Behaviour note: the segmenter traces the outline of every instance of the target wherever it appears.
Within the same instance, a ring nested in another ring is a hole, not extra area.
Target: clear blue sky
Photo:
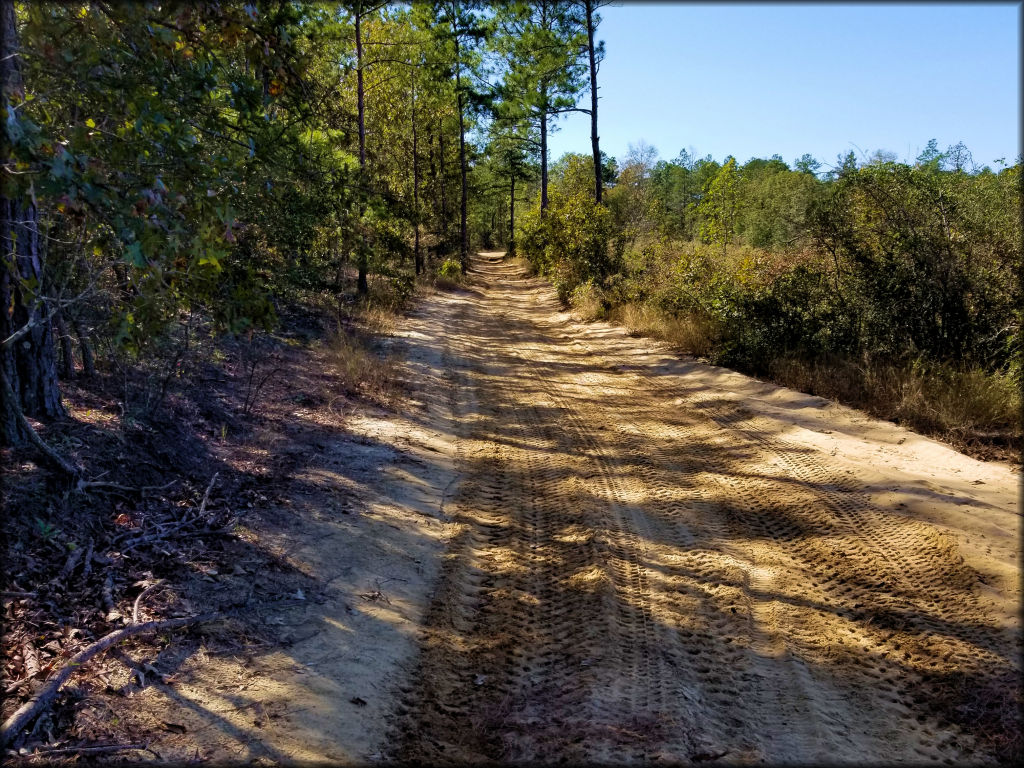
[[[839,153],[889,150],[901,160],[913,160],[933,137],[941,149],[963,140],[980,166],[1004,156],[1011,165],[1020,152],[1020,4],[706,4],[626,2],[603,8],[598,37],[606,42],[606,57],[599,72],[601,150],[622,160],[629,145],[643,140],[659,149],[660,159],[672,160],[684,147],[719,160],[732,153],[740,162],[777,153],[788,163],[807,152],[831,166]],[[562,118],[550,141],[552,162],[569,150],[590,154],[589,115],[573,114]]]

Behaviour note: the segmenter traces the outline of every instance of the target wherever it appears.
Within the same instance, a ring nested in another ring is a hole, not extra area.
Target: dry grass
[[[615,308],[610,314],[612,320],[624,326],[631,335],[652,337],[664,341],[679,351],[696,356],[705,356],[709,354],[717,340],[717,330],[711,320],[694,315],[677,317],[645,304],[629,303]]]
[[[1021,416],[1022,398],[1010,376],[1003,374],[990,374],[977,369],[957,369],[949,366],[897,365],[873,362],[860,363],[844,360],[809,362],[796,359],[778,359],[771,365],[770,376],[774,381],[791,388],[832,399],[866,411],[877,417],[893,421],[925,434],[943,439],[962,450],[987,458],[1014,458],[1022,442]]]
[[[355,395],[363,399],[382,406],[393,404],[400,396],[401,386],[397,373],[397,366],[391,359],[380,356],[370,349],[360,337],[338,332],[328,341],[328,357],[336,372],[339,385],[346,394]]]
[[[591,282],[580,284],[569,297],[569,302],[573,316],[584,322],[589,322],[601,319],[605,316],[606,312],[603,294],[600,289]]]
[[[390,336],[394,334],[398,321],[398,314],[394,308],[382,305],[368,305],[357,311],[357,322],[370,333],[377,336]]]
[[[460,281],[437,275],[433,278],[432,283],[434,288],[441,291],[452,291],[460,289],[464,286]]]

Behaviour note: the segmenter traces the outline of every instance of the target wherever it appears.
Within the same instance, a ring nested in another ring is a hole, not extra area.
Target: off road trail
[[[677,356],[604,323],[579,324],[560,308],[550,288],[498,254],[481,254],[474,261],[469,288],[427,297],[403,326],[391,349],[403,359],[412,394],[401,415],[379,414],[352,422],[361,437],[340,439],[306,472],[319,506],[291,556],[322,576],[326,586],[322,602],[297,607],[288,652],[195,667],[182,693],[202,726],[190,724],[189,741],[210,757],[463,762],[572,762],[834,763],[990,762],[1008,728],[995,715],[1019,684],[1019,478],[1006,464],[979,462],[888,423],[812,397]],[[214,695],[227,665],[246,666],[247,690],[229,697]],[[280,714],[271,722],[230,714],[257,701]],[[360,515],[338,513],[339,499],[358,499]]]

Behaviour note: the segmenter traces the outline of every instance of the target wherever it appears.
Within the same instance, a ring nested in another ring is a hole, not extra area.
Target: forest
[[[33,719],[58,696],[59,683],[30,711],[47,671],[108,629],[139,627],[138,610],[177,534],[215,539],[238,522],[228,498],[257,500],[270,487],[203,472],[205,446],[252,439],[287,393],[289,356],[318,343],[347,414],[367,413],[400,400],[394,365],[375,339],[407,324],[406,314],[424,294],[472,292],[475,254],[498,251],[526,277],[550,284],[565,311],[582,324],[606,322],[697,360],[841,403],[943,442],[976,458],[1016,461],[1021,447],[1021,158],[979,166],[963,142],[943,148],[933,139],[912,163],[883,150],[861,155],[713,159],[685,149],[668,161],[642,141],[615,158],[600,147],[600,66],[606,55],[598,0],[347,2],[260,0],[253,2],[0,2],[3,166],[0,194],[0,385],[0,442],[4,455],[7,558],[5,617],[23,633],[5,647],[4,742],[69,721],[73,695],[48,727]],[[548,139],[570,112],[589,116],[591,145],[552,159]],[[148,560],[121,558],[127,542]],[[210,545],[225,558],[238,555],[224,542]],[[42,660],[42,639],[62,647]],[[297,394],[287,408],[308,406]]]

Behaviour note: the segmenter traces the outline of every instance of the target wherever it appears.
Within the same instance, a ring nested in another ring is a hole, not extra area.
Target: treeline
[[[631,151],[605,196],[606,205],[576,217],[572,212],[597,205],[586,195],[589,157],[568,156],[558,163],[551,205],[561,215],[528,224],[534,234],[524,240],[526,254],[541,272],[551,275],[561,295],[587,316],[612,316],[643,332],[662,336],[683,349],[720,363],[861,406],[928,431],[962,441],[1020,432],[1021,184],[1020,163],[997,169],[976,166],[962,143],[941,151],[933,140],[914,163],[898,162],[884,151],[859,161],[851,152],[827,172],[808,154],[790,166],[780,158],[716,161],[682,152],[673,162],[655,162],[655,151],[643,145]]]
[[[479,3],[444,0],[398,4],[352,0],[347,3],[270,0],[248,3],[1,2],[3,34],[0,74],[4,126],[0,290],[0,371],[3,385],[0,442],[11,444],[33,435],[25,415],[45,420],[64,415],[58,379],[149,365],[163,382],[147,401],[159,402],[185,350],[195,350],[198,331],[248,336],[273,326],[280,314],[315,295],[342,305],[382,290],[399,299],[410,291],[416,275],[442,267],[449,276],[464,271],[471,244],[504,239],[527,179],[546,178],[546,162],[536,162],[555,116],[572,107],[587,84],[587,63],[600,56],[593,2]],[[510,199],[495,202],[519,181]]]
[[[472,248],[506,248],[551,277],[560,295],[589,316],[613,316],[712,360],[853,402],[893,400],[892,415],[950,428],[934,404],[940,396],[988,408],[967,418],[972,427],[1005,428],[1019,401],[1020,166],[977,169],[962,144],[940,151],[934,143],[912,164],[880,153],[859,162],[851,153],[827,172],[808,154],[789,165],[780,158],[718,161],[684,152],[668,163],[643,144],[619,162],[600,151],[597,88],[603,53],[596,0],[349,2],[270,0],[248,3],[28,3],[0,0],[3,166],[0,194],[0,385],[0,444],[34,438],[28,416],[44,420],[62,417],[60,378],[143,370],[150,389],[136,401],[156,408],[211,333],[250,339],[311,300],[342,314],[352,301],[383,294],[400,303],[420,275],[459,278]],[[550,163],[547,138],[569,112],[585,112],[591,120],[591,146]]]

